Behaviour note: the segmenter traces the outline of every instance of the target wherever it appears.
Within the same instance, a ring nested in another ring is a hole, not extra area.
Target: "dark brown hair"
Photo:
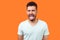
[[[35,6],[37,10],[37,4],[35,2],[31,1],[32,2],[27,3],[26,7],[27,5],[27,7],[30,6]]]

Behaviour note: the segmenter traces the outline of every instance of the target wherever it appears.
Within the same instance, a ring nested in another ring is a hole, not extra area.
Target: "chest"
[[[40,25],[34,27],[28,26],[24,27],[23,31],[24,35],[43,35],[44,31],[44,30],[43,26],[38,26]]]

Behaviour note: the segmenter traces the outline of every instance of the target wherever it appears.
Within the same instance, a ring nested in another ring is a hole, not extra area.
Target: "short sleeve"
[[[18,34],[19,35],[23,35],[22,24],[19,24],[18,29],[17,35]]]
[[[44,35],[49,35],[49,32],[47,23],[45,23],[45,27],[44,25],[45,28],[43,36]]]

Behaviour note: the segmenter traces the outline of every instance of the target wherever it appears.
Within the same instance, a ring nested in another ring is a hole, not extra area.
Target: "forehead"
[[[28,6],[27,9],[30,10],[36,10],[36,7],[34,6]]]

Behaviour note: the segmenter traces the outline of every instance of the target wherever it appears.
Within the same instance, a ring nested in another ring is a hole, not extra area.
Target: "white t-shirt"
[[[34,24],[34,27],[32,27],[28,20],[26,20],[24,21],[19,24],[18,31],[18,35],[23,35],[24,36],[24,40],[42,40],[44,34],[45,35],[49,35],[48,27],[46,23],[47,22],[41,21],[43,20],[38,20],[38,21],[35,26]]]

